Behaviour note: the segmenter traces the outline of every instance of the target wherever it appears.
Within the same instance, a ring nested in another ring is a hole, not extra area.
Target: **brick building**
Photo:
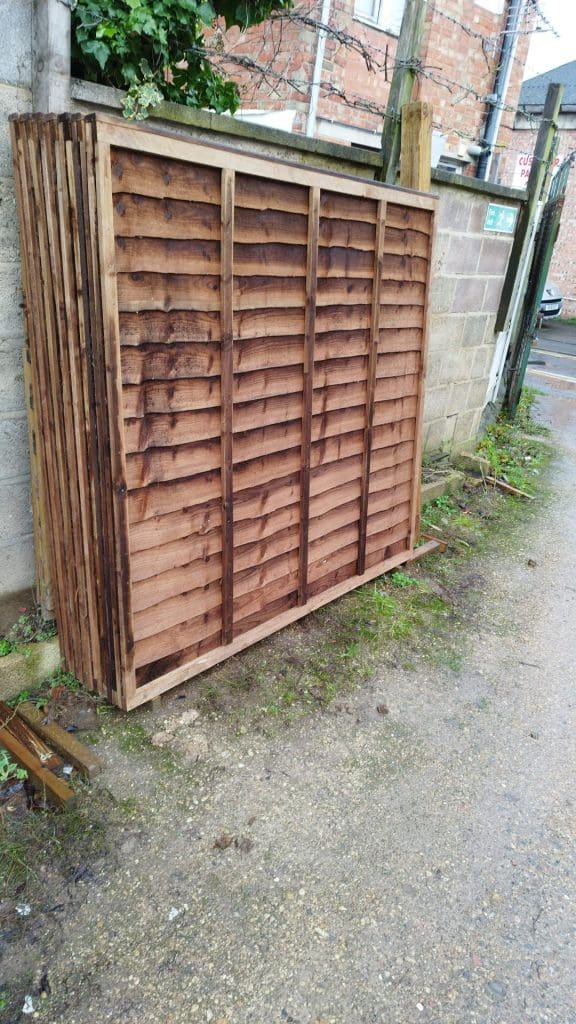
[[[241,117],[315,137],[368,148],[378,148],[387,101],[405,0],[302,0],[287,18],[274,19],[243,34],[233,29],[223,39],[223,63],[227,72],[240,81],[242,96]],[[435,150],[445,168],[475,174],[475,166],[467,148],[481,139],[495,82],[511,0],[428,0],[419,76],[414,97],[434,104]],[[522,18],[514,39],[514,57],[498,139],[500,148],[509,144],[529,41],[528,29],[534,16],[533,0],[523,0]],[[247,59],[255,64],[252,69],[239,71],[235,61]],[[315,24],[327,24],[330,30],[323,39]]]
[[[547,88],[550,83],[564,83],[564,91],[558,124],[560,137],[557,164],[576,151],[576,61],[572,61],[526,81],[522,86],[512,145],[502,169],[502,179],[504,183],[524,188],[528,177],[539,121],[542,114]],[[562,290],[564,298],[563,312],[565,316],[576,316],[576,172],[572,169],[569,180],[559,233],[550,270],[550,279]]]

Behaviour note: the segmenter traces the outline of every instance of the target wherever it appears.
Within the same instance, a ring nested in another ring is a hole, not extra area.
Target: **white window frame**
[[[354,0],[354,19],[378,29],[390,35],[399,36],[400,24],[390,21],[394,16],[394,12],[390,13],[390,0],[373,0],[372,6],[375,14],[371,16],[357,10],[356,0]]]

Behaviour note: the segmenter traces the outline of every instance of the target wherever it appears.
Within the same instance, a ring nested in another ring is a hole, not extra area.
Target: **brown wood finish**
[[[310,498],[310,454],[312,438],[313,399],[314,377],[314,353],[317,293],[317,271],[320,201],[320,190],[316,187],[312,187],[309,196],[307,254],[306,302],[302,402],[300,494],[300,524],[299,547],[298,588],[298,604],[305,605],[307,598],[307,586]]]
[[[65,662],[84,682],[124,708],[133,707],[416,554],[418,474],[434,201],[426,195],[207,146],[98,115],[14,118],[11,126],[21,234],[30,360],[29,388],[38,422],[34,432],[45,507],[41,511]]]
[[[372,305],[368,360],[368,371],[363,452],[362,485],[359,524],[358,554],[357,561],[357,574],[362,575],[365,569],[366,540],[372,447],[372,434],[374,423],[376,380],[377,381],[382,271],[386,210],[385,202],[380,202],[377,209],[376,234],[374,249],[374,265],[372,285]]]
[[[222,524],[222,640],[224,644],[231,643],[233,636],[234,598],[233,450],[233,341],[234,277],[233,254],[235,223],[234,196],[235,184],[235,171],[225,168],[222,173],[221,196],[221,319],[222,329],[221,356],[221,437]]]

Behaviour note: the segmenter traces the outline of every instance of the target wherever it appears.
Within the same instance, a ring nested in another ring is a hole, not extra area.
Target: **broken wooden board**
[[[64,781],[43,765],[39,758],[34,754],[6,728],[0,728],[0,745],[4,746],[14,759],[28,774],[29,779],[51,803],[63,808],[69,808],[75,805],[77,798],[73,789]]]
[[[0,727],[5,729],[27,748],[31,754],[36,756],[44,767],[53,771],[63,767],[63,760],[51,749],[46,744],[28,724],[17,715],[17,711],[0,700]]]
[[[18,716],[56,749],[71,764],[86,777],[90,778],[99,772],[102,767],[102,763],[95,753],[78,740],[74,735],[61,728],[58,724],[53,722],[45,723],[41,712],[31,702],[22,702],[17,709]]]

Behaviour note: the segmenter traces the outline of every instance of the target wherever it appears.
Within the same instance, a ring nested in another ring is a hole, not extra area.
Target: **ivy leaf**
[[[104,70],[108,61],[110,54],[110,49],[108,45],[100,40],[97,39],[93,40],[89,40],[84,43],[84,50],[95,58],[102,70]]]
[[[198,13],[200,17],[205,24],[211,24],[216,17],[216,12],[212,4],[208,2],[203,2],[198,9]]]

